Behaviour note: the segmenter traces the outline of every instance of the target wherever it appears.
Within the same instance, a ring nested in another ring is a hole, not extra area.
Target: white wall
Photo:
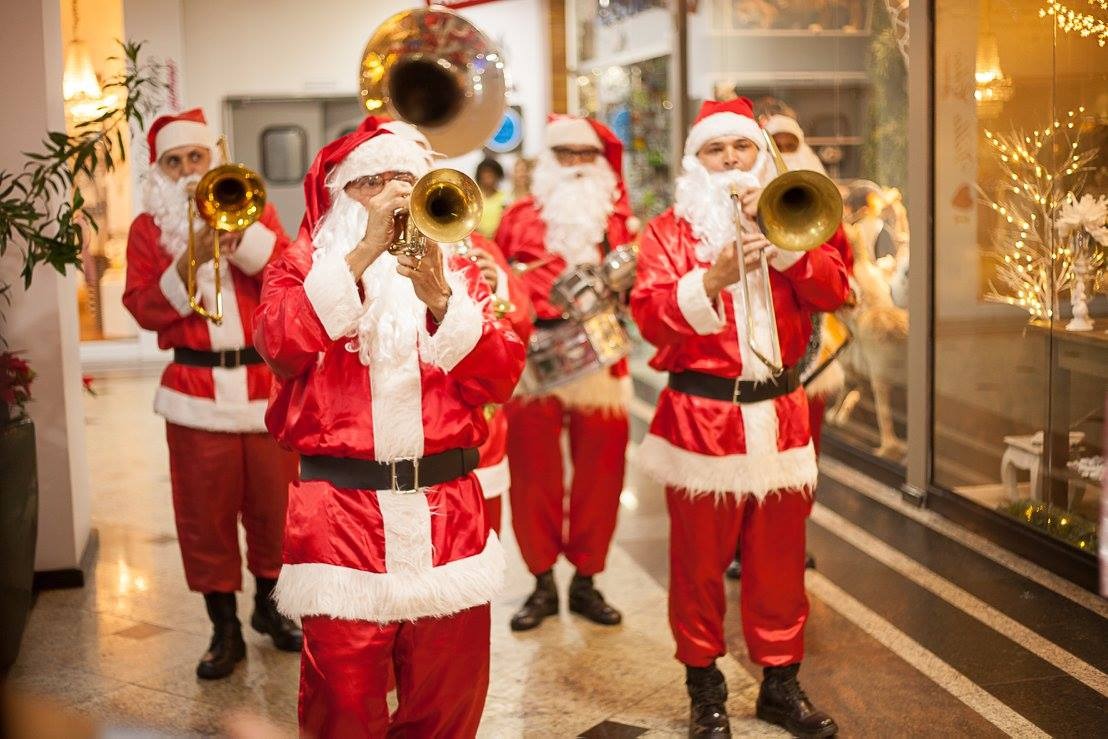
[[[0,266],[4,278],[12,282],[12,304],[3,309],[8,321],[1,329],[11,349],[23,351],[37,374],[29,410],[36,425],[39,496],[39,525],[35,567],[39,570],[76,568],[88,540],[90,524],[89,486],[78,352],[78,321],[75,271],[64,278],[45,266],[36,271],[31,289],[24,293],[19,276],[18,248],[11,248]],[[65,130],[61,83],[62,61],[59,2],[55,0],[24,0],[5,5],[4,21],[0,26],[0,67],[8,72],[0,77],[0,99],[7,101],[0,109],[0,169],[20,169],[24,160],[19,152],[36,149],[46,130]]]

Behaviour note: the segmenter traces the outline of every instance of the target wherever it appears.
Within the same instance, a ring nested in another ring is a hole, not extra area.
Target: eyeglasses
[[[593,148],[583,149],[574,149],[562,146],[552,147],[551,150],[558,162],[563,165],[570,165],[580,163],[591,163],[602,153],[598,150]]]
[[[382,188],[390,181],[397,180],[412,185],[418,180],[414,175],[404,172],[385,172],[380,174],[362,177],[356,179],[350,182],[348,186],[363,187],[374,189]]]

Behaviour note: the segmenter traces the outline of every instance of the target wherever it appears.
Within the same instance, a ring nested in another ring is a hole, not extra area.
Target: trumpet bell
[[[804,170],[796,170],[781,173],[764,188],[758,204],[758,223],[769,242],[787,251],[809,251],[826,242],[834,233],[842,222],[843,203],[841,194],[833,181],[820,173]]]
[[[506,105],[506,90],[503,61],[497,49],[481,31],[456,13],[442,8],[427,8],[397,12],[377,28],[364,49],[360,69],[360,96],[367,113],[377,115],[386,113],[418,127],[426,135],[434,150],[450,156],[460,155],[483,145],[499,127]]]
[[[474,231],[479,223],[483,207],[483,197],[476,183],[468,176],[456,169],[440,168],[431,171],[419,179],[413,187],[410,197],[409,212],[413,225],[428,238],[441,243],[461,242]]]
[[[198,214],[214,231],[237,232],[245,229],[261,217],[266,203],[266,189],[258,174],[240,164],[225,164],[208,171],[197,184],[194,196]]]

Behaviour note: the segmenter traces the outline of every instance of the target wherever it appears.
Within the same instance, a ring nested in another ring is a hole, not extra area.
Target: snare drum
[[[610,293],[597,266],[590,264],[582,264],[564,273],[553,285],[550,300],[555,307],[562,311],[563,315],[572,321],[580,323],[604,310],[610,302]]]
[[[603,282],[610,291],[617,294],[630,290],[634,284],[637,266],[638,250],[637,244],[629,243],[621,246],[606,254],[601,264],[600,272]]]
[[[602,370],[615,364],[630,353],[631,340],[615,312],[608,309],[581,322],[566,320],[549,327],[536,327],[529,344],[527,365],[520,381],[520,390],[527,395],[544,395],[589,373]]]

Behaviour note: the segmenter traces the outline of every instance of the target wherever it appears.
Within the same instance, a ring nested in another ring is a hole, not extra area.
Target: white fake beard
[[[694,156],[686,156],[683,160],[684,173],[676,181],[674,213],[689,223],[698,241],[695,249],[697,260],[712,263],[724,247],[735,242],[736,236],[733,207],[729,189],[733,185],[746,188],[763,186],[761,180],[753,171],[733,170],[711,174]]]
[[[797,151],[789,153],[782,153],[782,157],[790,171],[795,170],[808,170],[817,172],[821,174],[827,174],[822,162],[808,144],[802,142]]]
[[[546,246],[549,251],[564,258],[571,267],[586,263],[597,264],[601,258],[597,245],[601,243],[606,232],[608,219],[614,208],[618,183],[614,172],[601,157],[589,164],[561,166],[548,150],[539,155],[533,175],[532,190],[542,218],[546,225]]]
[[[189,227],[188,220],[188,211],[189,189],[200,181],[200,175],[190,175],[174,182],[155,164],[145,175],[142,185],[142,201],[144,210],[152,216],[161,233],[161,245],[174,258],[178,257],[186,251]],[[194,223],[196,229],[205,228],[202,221],[196,219]]]
[[[359,321],[356,339],[347,345],[347,349],[358,354],[362,364],[367,367],[374,362],[395,366],[404,365],[418,349],[418,337],[427,309],[415,294],[411,280],[398,274],[396,257],[385,251],[365,272],[361,280],[366,298],[363,304],[364,311]],[[312,238],[316,255],[333,254],[346,256],[364,236],[369,216],[363,206],[340,190],[335,194],[333,205],[320,221]]]

